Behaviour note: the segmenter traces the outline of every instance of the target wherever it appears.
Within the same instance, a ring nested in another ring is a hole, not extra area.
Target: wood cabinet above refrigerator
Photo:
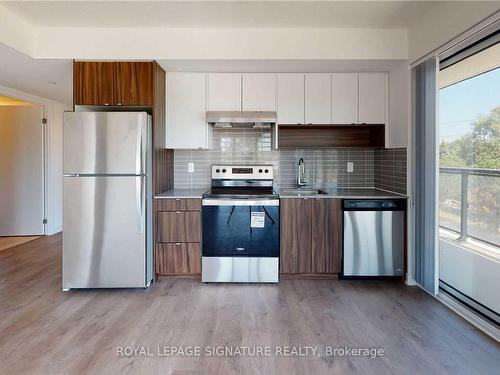
[[[74,105],[105,106],[153,106],[153,99],[154,95],[153,88],[153,62],[109,62],[75,61],[73,71],[73,89]]]

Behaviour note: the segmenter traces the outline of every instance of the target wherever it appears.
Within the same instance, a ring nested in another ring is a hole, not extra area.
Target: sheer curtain
[[[437,231],[436,206],[437,146],[436,142],[437,136],[437,59],[432,57],[413,68],[414,86],[414,132],[413,143],[414,155],[413,170],[414,192],[415,246],[414,271],[415,281],[431,294],[436,294],[438,285],[437,280]]]

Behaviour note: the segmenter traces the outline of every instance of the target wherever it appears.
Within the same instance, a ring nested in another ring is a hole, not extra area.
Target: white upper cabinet
[[[358,74],[354,73],[339,73],[337,74],[332,74],[332,124],[358,124]]]
[[[208,125],[205,119],[206,113],[206,74],[202,73],[167,73],[166,114],[166,147],[178,149],[201,149],[208,148]]]
[[[264,73],[262,74],[243,74],[242,79],[243,90],[242,91],[242,109],[245,111],[276,111],[276,74],[272,73]]]
[[[359,123],[364,124],[386,124],[388,115],[388,75],[385,73],[359,73]]]
[[[237,73],[210,73],[208,76],[208,110],[213,111],[240,111],[242,107],[241,106],[241,74]]]
[[[305,74],[305,124],[331,124],[331,74]]]
[[[295,74],[281,73],[277,75],[277,108],[278,124],[304,124],[304,74]]]

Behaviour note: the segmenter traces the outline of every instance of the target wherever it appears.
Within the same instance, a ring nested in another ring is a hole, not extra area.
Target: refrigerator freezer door
[[[100,176],[96,177],[64,177],[63,246],[63,289],[82,288],[145,287],[148,283],[146,272],[146,262],[149,255],[146,238],[146,198],[146,177],[120,176],[109,177]]]
[[[137,175],[146,173],[146,154],[148,143],[148,115],[144,112],[69,112],[64,114],[64,174],[133,174]]]

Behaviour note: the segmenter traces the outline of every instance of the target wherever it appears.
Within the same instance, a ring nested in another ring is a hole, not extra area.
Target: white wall
[[[410,80],[410,72],[408,64],[408,61],[403,61],[389,71],[389,116],[390,120],[389,137],[389,141],[386,145],[392,148],[403,147],[407,147],[408,143],[408,132],[410,120],[409,111],[410,104],[409,100]]]
[[[410,27],[408,31],[409,53],[409,60],[412,62],[422,57],[461,34],[500,9],[500,2],[494,1],[460,2],[461,1],[449,2],[438,2],[431,8]]]
[[[47,234],[53,234],[62,231],[62,214],[63,178],[63,112],[71,109],[61,103],[52,102],[48,107],[48,112],[46,115],[48,120],[46,136],[46,168],[47,174],[46,179],[48,188],[46,191],[47,215],[48,222],[46,228]]]
[[[0,42],[18,50],[26,54],[34,54],[35,38],[35,31],[33,26],[12,12],[0,6]]]

